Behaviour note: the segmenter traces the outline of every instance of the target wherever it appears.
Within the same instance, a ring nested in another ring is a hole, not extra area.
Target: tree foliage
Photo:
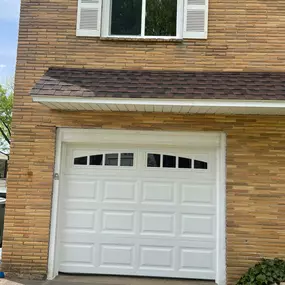
[[[13,90],[5,88],[4,87],[0,85],[0,152],[4,154],[9,155],[10,146],[11,128],[12,115],[13,99]]]
[[[238,280],[237,285],[265,285],[280,284],[280,283],[285,281],[285,261],[280,259],[263,259],[262,261],[258,263],[254,266],[249,269],[245,275],[241,277],[239,281]]]
[[[146,17],[145,30],[146,28],[145,34],[148,36],[176,36],[176,23],[177,5],[177,1],[171,0],[165,0],[161,1],[155,0],[147,0],[146,5]]]

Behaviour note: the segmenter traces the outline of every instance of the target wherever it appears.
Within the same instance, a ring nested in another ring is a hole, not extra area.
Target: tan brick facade
[[[209,36],[207,40],[187,41],[180,43],[165,42],[101,41],[95,38],[75,38],[75,31],[77,0],[22,0],[15,92],[15,103],[13,125],[13,140],[9,170],[8,189],[4,239],[3,265],[6,271],[29,274],[43,278],[47,272],[47,265],[53,172],[55,149],[55,129],[60,126],[88,128],[199,131],[224,131],[227,135],[227,263],[228,285],[233,283],[252,264],[262,257],[285,257],[285,213],[284,198],[285,176],[285,118],[264,116],[216,116],[163,114],[72,112],[58,112],[50,110],[32,102],[29,92],[34,83],[51,66],[129,69],[169,69],[199,71],[208,70],[225,71],[229,70],[246,71],[283,71],[285,56],[285,4],[279,1],[241,0],[210,0],[209,21]]]

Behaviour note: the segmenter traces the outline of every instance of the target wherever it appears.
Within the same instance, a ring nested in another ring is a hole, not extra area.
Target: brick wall
[[[245,271],[247,267],[263,257],[285,257],[285,215],[284,198],[285,172],[285,122],[283,117],[249,116],[216,116],[160,114],[81,112],[83,113],[49,111],[45,108],[36,108],[36,104],[29,112],[16,112],[14,120],[14,135],[8,185],[8,194],[3,261],[6,266],[10,266],[9,271],[29,273],[36,275],[46,273],[52,184],[53,161],[54,153],[55,126],[82,127],[87,127],[122,129],[204,131],[224,131],[227,135],[227,271],[230,285],[235,280]]]
[[[285,181],[285,120],[281,117],[251,116],[218,116],[128,113],[62,112],[51,111],[32,101],[29,92],[35,81],[40,78],[46,69],[51,66],[127,69],[143,69],[212,70],[280,71],[284,69],[285,49],[285,4],[279,1],[265,0],[210,0],[209,27],[209,40],[186,41],[182,43],[103,41],[93,38],[75,38],[76,8],[77,0],[22,0],[21,18],[15,91],[15,101],[13,125],[13,139],[9,171],[7,203],[4,239],[3,263],[5,270],[16,273],[29,273],[36,277],[44,277],[47,270],[47,260],[54,157],[55,128],[60,126],[71,127],[87,127],[125,129],[143,129],[201,131],[223,131],[227,133],[227,260],[228,284],[232,284],[249,266],[262,257],[285,257],[285,209],[283,200]]]
[[[209,32],[207,40],[192,40],[181,43],[163,42],[149,42],[101,41],[95,38],[89,38],[75,37],[77,5],[77,0],[23,0],[20,33],[19,60],[18,68],[36,68],[42,70],[51,65],[58,66],[66,65],[80,67],[141,69],[212,70],[248,70],[253,71],[268,70],[283,71],[285,56],[285,5],[284,1],[260,0],[209,0]]]

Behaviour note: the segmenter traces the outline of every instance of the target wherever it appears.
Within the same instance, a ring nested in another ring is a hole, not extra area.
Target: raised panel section
[[[68,229],[73,229],[78,230],[82,229],[89,230],[94,230],[96,212],[86,211],[66,211],[65,214],[65,228]]]
[[[134,219],[134,212],[128,211],[103,211],[102,214],[102,233],[124,233],[133,234],[135,230]]]
[[[140,249],[140,269],[167,270],[173,270],[174,268],[174,249],[171,247],[163,247],[141,246]]]
[[[214,258],[213,251],[200,249],[182,248],[181,249],[181,270],[187,270],[191,271],[196,270],[213,270],[214,266]]]
[[[202,235],[213,236],[214,234],[214,225],[213,218],[212,216],[202,215],[193,215],[183,214],[182,217],[182,225],[181,232],[182,236]]]
[[[175,230],[174,227],[174,212],[173,214],[155,213],[147,212],[149,213],[142,213],[142,218],[141,216],[142,221],[141,228],[141,234],[146,235],[174,235]]]
[[[72,244],[64,243],[66,244],[62,244],[61,249],[60,256],[62,264],[63,263],[87,263],[91,264],[93,261],[94,252],[94,248],[93,244]]]
[[[132,268],[134,261],[134,249],[132,245],[127,246],[117,245],[101,245],[101,250],[100,267],[104,267],[125,268]]]
[[[214,200],[214,187],[211,185],[198,185],[186,184],[182,184],[181,187],[181,203],[184,204],[191,204],[195,203],[204,204],[213,204]]]
[[[134,181],[127,182],[123,181],[107,181],[104,183],[103,194],[103,202],[135,202],[136,198],[137,187],[137,183]]]
[[[143,203],[158,203],[162,204],[169,203],[174,203],[174,183],[168,183],[156,182],[152,181],[154,182],[143,182],[142,186],[143,198]]]
[[[74,199],[91,199],[95,200],[97,195],[97,182],[95,181],[85,181],[79,180],[75,181],[73,180],[69,180],[71,181],[67,181],[67,198]]]

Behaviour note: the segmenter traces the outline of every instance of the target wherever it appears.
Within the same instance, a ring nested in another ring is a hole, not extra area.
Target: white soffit
[[[212,114],[256,114],[279,115],[285,115],[285,101],[279,100],[219,100],[215,99],[211,100],[205,99],[185,99],[181,100],[177,99],[161,99],[127,98],[88,98],[66,97],[44,96],[34,96],[32,101],[40,103],[54,110],[79,111],[91,110],[98,111],[147,112],[189,113]]]

